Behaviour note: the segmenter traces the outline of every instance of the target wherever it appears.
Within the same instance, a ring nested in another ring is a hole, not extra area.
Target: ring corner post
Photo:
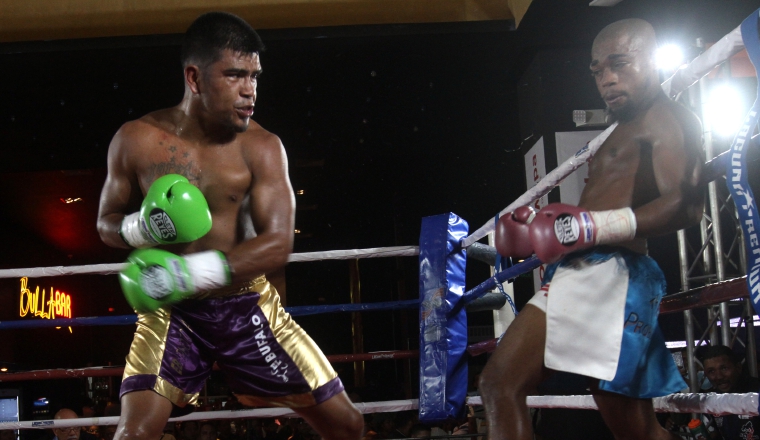
[[[468,380],[466,351],[467,343],[467,318],[465,309],[459,303],[465,291],[466,254],[460,242],[468,234],[468,223],[455,214],[448,213],[423,218],[420,237],[419,269],[420,283],[420,348],[419,352],[420,372],[419,416],[422,422],[435,422],[464,416]]]

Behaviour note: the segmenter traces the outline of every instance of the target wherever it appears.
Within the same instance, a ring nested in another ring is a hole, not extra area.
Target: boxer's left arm
[[[672,112],[649,112],[646,123],[649,130],[645,139],[652,147],[652,163],[656,185],[660,195],[650,202],[634,209],[637,226],[636,237],[650,237],[673,232],[694,225],[700,221],[704,207],[705,191],[700,178],[703,164],[702,149],[701,126],[695,115],[684,111],[679,118]]]
[[[233,274],[233,282],[247,280],[261,274],[269,273],[284,266],[293,247],[294,231],[295,199],[288,175],[288,166],[286,154],[283,145],[278,137],[262,129],[261,142],[246,148],[246,153],[252,176],[252,185],[250,191],[251,217],[257,234],[254,238],[244,241],[227,252],[228,261]]]

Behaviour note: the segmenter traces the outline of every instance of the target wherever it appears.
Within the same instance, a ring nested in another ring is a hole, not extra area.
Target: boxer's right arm
[[[111,247],[124,248],[130,248],[120,234],[121,224],[126,213],[136,211],[139,207],[141,193],[134,168],[128,155],[128,144],[130,140],[126,127],[122,127],[115,135],[110,144],[108,153],[107,166],[108,171],[105,183],[100,198],[97,228],[103,242]]]

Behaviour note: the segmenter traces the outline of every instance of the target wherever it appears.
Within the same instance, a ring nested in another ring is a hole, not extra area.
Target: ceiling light
[[[1,369],[0,367],[0,372],[7,372],[8,370],[8,368],[6,367],[2,367]]]
[[[302,195],[304,194],[304,190],[297,190],[296,193],[298,195]]]
[[[75,203],[83,201],[82,198],[60,198],[61,202],[68,204]]]
[[[737,132],[742,123],[745,111],[742,98],[740,94],[736,89],[724,84],[713,89],[710,95],[707,108],[707,122],[712,131],[721,136],[732,136]]]
[[[655,61],[658,69],[666,71],[672,71],[681,66],[684,62],[684,58],[683,53],[680,47],[674,44],[669,44],[658,47],[655,53]]]

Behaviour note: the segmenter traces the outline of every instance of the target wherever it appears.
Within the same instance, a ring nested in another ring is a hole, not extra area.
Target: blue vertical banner
[[[760,111],[760,88],[758,88],[758,95],[752,107],[745,118],[730,148],[730,159],[727,163],[726,174],[727,185],[737,210],[746,249],[748,291],[756,313],[759,309],[760,295],[760,246],[759,235],[760,221],[756,204],[747,178],[748,174],[746,163],[747,150],[751,144],[750,139],[758,123],[758,115]],[[758,9],[742,22],[741,28],[742,38],[749,57],[756,69],[760,66],[760,38],[758,34]]]
[[[460,302],[465,291],[466,254],[460,243],[468,232],[468,224],[454,213],[440,215],[423,218],[420,239],[419,269],[420,283],[420,374],[419,419],[423,422],[435,422],[464,417],[468,380],[466,350],[467,344],[467,318],[465,309]]]
[[[750,298],[756,313],[760,310],[760,241],[758,235],[760,224],[760,216],[747,177],[747,150],[751,144],[750,139],[757,127],[760,110],[760,87],[758,87],[758,95],[752,107],[745,118],[729,150],[730,158],[726,166],[726,183],[737,210],[738,215],[746,250],[747,272],[747,281]],[[760,36],[758,32],[758,20],[760,8],[743,21],[741,25],[741,32],[744,45],[750,59],[756,70],[760,67]]]

